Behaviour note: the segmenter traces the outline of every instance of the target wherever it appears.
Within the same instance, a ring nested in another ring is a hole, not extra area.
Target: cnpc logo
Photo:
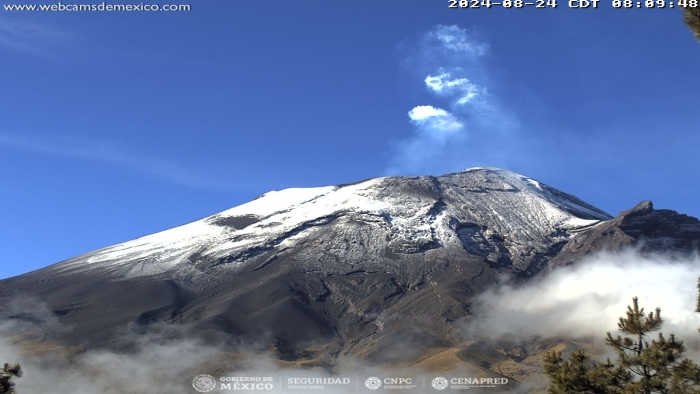
[[[365,386],[370,389],[373,390],[379,389],[382,385],[389,386],[407,386],[412,385],[412,378],[387,378],[381,379],[377,377],[371,377],[365,380]]]

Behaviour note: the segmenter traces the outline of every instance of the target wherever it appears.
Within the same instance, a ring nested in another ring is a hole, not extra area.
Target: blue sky
[[[580,197],[614,215],[648,198],[657,206],[698,216],[700,123],[698,119],[700,46],[682,22],[679,9],[614,9],[607,2],[594,9],[571,9],[561,0],[557,9],[448,9],[448,2],[420,0],[343,2],[311,0],[294,2],[194,1],[190,12],[8,12],[0,9],[0,137],[0,244],[3,250],[0,278],[21,274],[79,254],[199,219],[245,202],[269,190],[337,184],[386,175],[444,174],[475,166],[495,166],[513,170]]]

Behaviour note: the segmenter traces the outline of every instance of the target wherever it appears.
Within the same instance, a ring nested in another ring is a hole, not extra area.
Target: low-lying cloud
[[[698,257],[682,259],[658,255],[643,255],[632,249],[621,253],[600,253],[568,267],[559,268],[540,280],[528,282],[521,286],[506,284],[489,290],[478,297],[478,317],[464,327],[467,333],[495,340],[506,338],[525,339],[531,337],[547,337],[560,336],[599,339],[602,344],[606,331],[618,336],[617,323],[632,303],[632,298],[636,296],[647,314],[659,307],[664,323],[661,330],[666,336],[673,333],[693,349],[699,345],[700,314],[695,312],[697,294],[697,280],[700,275],[700,261]]]
[[[16,380],[18,392],[40,394],[58,392],[85,394],[103,393],[108,394],[127,393],[182,394],[195,392],[191,385],[198,374],[209,374],[217,378],[217,388],[211,392],[229,392],[221,389],[222,377],[272,377],[275,388],[266,392],[283,393],[289,378],[350,378],[352,385],[326,386],[323,392],[354,393],[364,390],[367,377],[410,377],[419,390],[437,376],[478,377],[485,373],[465,364],[459,369],[439,373],[377,365],[347,356],[339,357],[332,369],[292,367],[259,350],[259,345],[242,344],[233,349],[222,336],[220,343],[202,338],[186,326],[158,325],[138,334],[125,328],[122,336],[128,345],[121,351],[99,348],[83,348],[79,352],[67,347],[50,348],[51,342],[32,342],[33,347],[20,349],[22,334],[72,329],[60,324],[49,307],[34,299],[16,299],[0,307],[0,362],[22,363],[26,374]],[[533,279],[519,286],[506,282],[479,295],[475,302],[475,318],[456,322],[467,338],[484,340],[488,342],[528,340],[534,337],[589,338],[602,345],[606,331],[617,332],[617,322],[635,295],[648,314],[658,306],[665,321],[661,331],[666,335],[674,333],[685,342],[691,357],[698,356],[700,316],[695,310],[700,261],[698,257],[680,259],[657,255],[646,255],[630,250],[620,253],[600,253],[568,267],[558,268],[540,279]],[[414,348],[408,344],[411,340],[404,335],[396,339],[402,343],[390,347],[397,352],[392,358],[401,357],[402,345],[406,345],[406,359]],[[510,386],[518,392],[528,392],[530,383],[516,383]],[[492,387],[483,392],[494,392]]]
[[[193,387],[196,376],[209,375],[215,379],[216,386],[211,393],[240,392],[290,393],[289,386],[295,386],[294,392],[302,393],[311,391],[340,394],[371,392],[364,384],[371,377],[382,379],[406,379],[420,390],[438,375],[419,370],[386,368],[347,356],[339,357],[332,369],[317,367],[302,367],[276,360],[270,353],[261,352],[259,343],[241,343],[232,347],[224,337],[203,339],[202,334],[185,325],[157,324],[137,333],[124,326],[116,336],[120,338],[118,348],[56,346],[44,335],[57,329],[70,330],[70,326],[62,326],[49,306],[31,298],[16,298],[0,307],[0,362],[17,363],[23,366],[24,376],[14,379],[18,393],[46,394],[61,392],[80,394],[132,394],[141,393],[164,394],[190,394],[198,392]],[[485,374],[466,366],[441,375],[479,377]],[[399,358],[414,351],[410,346],[410,339],[402,342],[408,348],[396,347],[393,356]],[[320,381],[325,382],[323,390],[302,387]],[[340,377],[342,384],[335,384]]]

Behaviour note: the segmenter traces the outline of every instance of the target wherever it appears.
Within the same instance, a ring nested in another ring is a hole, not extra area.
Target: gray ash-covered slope
[[[418,354],[426,348],[452,345],[462,340],[449,323],[469,313],[469,299],[508,274],[524,278],[600,249],[611,249],[647,238],[655,248],[667,247],[697,250],[700,228],[698,221],[670,211],[654,211],[649,204],[615,219],[577,198],[520,175],[495,168],[477,168],[438,177],[387,177],[346,185],[271,192],[241,206],[183,226],[92,252],[6,281],[0,285],[0,297],[8,299],[28,294],[47,302],[63,322],[73,327],[61,340],[99,345],[115,340],[125,328],[140,333],[156,322],[186,323],[199,332],[222,333],[229,338],[274,346],[281,359],[315,358],[321,352],[328,359],[347,353],[379,362],[408,355],[391,351],[397,338]]]

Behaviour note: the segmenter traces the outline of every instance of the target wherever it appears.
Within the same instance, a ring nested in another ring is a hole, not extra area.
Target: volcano
[[[461,172],[439,176],[377,178],[351,184],[269,192],[248,203],[185,225],[91,252],[23,275],[3,280],[0,286],[1,311],[15,299],[28,296],[49,306],[51,315],[71,330],[45,331],[39,339],[83,348],[118,347],[122,336],[147,332],[158,325],[181,325],[208,338],[236,343],[254,343],[280,360],[292,362],[313,361],[313,365],[331,369],[339,357],[352,357],[380,364],[419,360],[434,349],[456,348],[466,340],[453,322],[473,315],[472,298],[503,280],[526,281],[596,252],[633,246],[647,252],[700,253],[700,221],[669,210],[655,210],[648,200],[614,217],[571,195],[524,176],[498,168],[472,168]],[[32,319],[31,313],[4,312],[3,319]]]

